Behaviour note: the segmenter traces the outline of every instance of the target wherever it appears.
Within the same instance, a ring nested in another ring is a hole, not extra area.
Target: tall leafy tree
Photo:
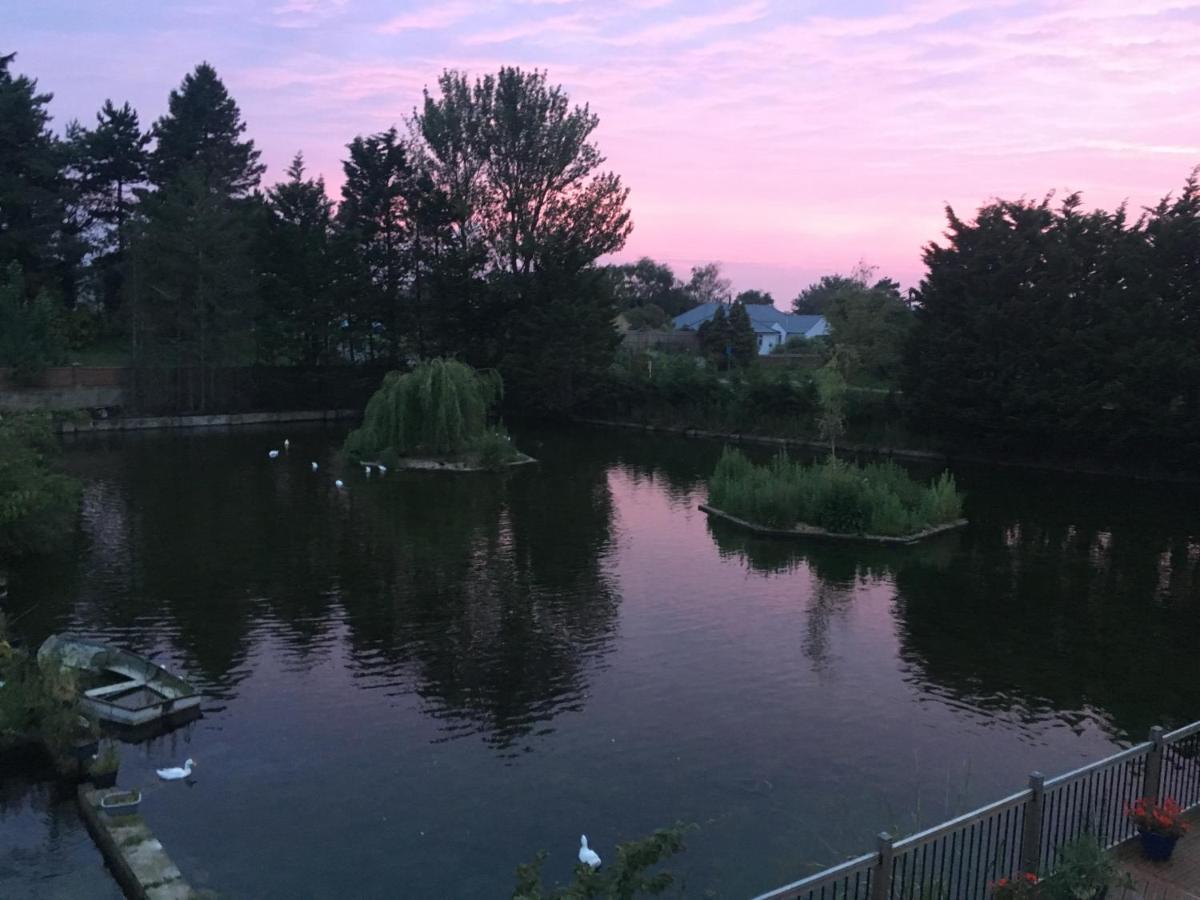
[[[792,311],[797,314],[812,315],[825,315],[834,298],[846,292],[854,292],[862,289],[865,280],[857,273],[848,276],[839,274],[821,276],[819,280],[802,290],[792,302]]]
[[[37,91],[37,80],[11,72],[16,53],[0,57],[0,266],[5,267],[14,262],[22,268],[24,287],[33,298],[45,287],[63,294],[72,294],[73,279],[70,225],[66,202],[67,186],[62,174],[64,150],[50,129],[48,105],[54,95]]]
[[[613,285],[614,296],[619,308],[625,312],[645,307],[653,307],[661,311],[665,318],[673,318],[691,308],[695,304],[669,265],[657,262],[646,256],[634,263],[608,266],[608,273]]]
[[[204,61],[184,78],[179,88],[171,91],[168,100],[168,112],[155,123],[153,130],[155,146],[150,158],[149,176],[156,186],[163,188],[189,171],[209,188],[226,197],[237,198],[248,196],[258,185],[265,168],[253,141],[241,139],[246,127],[236,103],[212,66]]]
[[[335,291],[335,268],[332,256],[333,204],[326,192],[323,178],[306,178],[302,154],[297,153],[288,169],[287,180],[274,186],[266,194],[267,217],[262,236],[262,304],[257,332],[260,358],[274,362],[287,362],[311,365],[328,362],[336,355],[341,319]]]
[[[146,185],[150,135],[141,130],[136,111],[127,103],[118,108],[107,99],[96,117],[96,124],[91,130],[76,126],[71,131],[72,164],[76,173],[78,199],[86,217],[86,230],[91,242],[99,295],[105,307],[111,312],[117,307],[121,294],[131,221],[136,209],[137,192]]]
[[[730,280],[721,274],[721,268],[719,263],[714,262],[699,266],[693,267],[686,290],[691,297],[694,304],[714,303],[730,303],[732,296],[732,288]]]
[[[563,409],[611,356],[617,342],[612,323],[615,312],[610,284],[596,273],[596,259],[622,247],[632,227],[626,206],[627,192],[615,174],[600,170],[605,160],[591,138],[599,119],[586,107],[573,106],[561,87],[548,85],[545,73],[508,68],[470,83],[461,73],[447,72],[439,82],[439,96],[429,96],[413,124],[423,159],[429,160],[434,183],[443,188],[449,209],[450,231],[460,248],[459,271],[479,261],[470,307],[471,317],[484,325],[472,342],[475,363],[500,366],[512,393],[527,405],[548,410]]]

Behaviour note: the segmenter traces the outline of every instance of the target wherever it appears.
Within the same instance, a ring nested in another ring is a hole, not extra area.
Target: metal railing
[[[1109,849],[1136,835],[1136,830],[1125,816],[1126,805],[1141,797],[1172,797],[1186,810],[1200,805],[1200,721],[1166,734],[1156,725],[1146,742],[1051,779],[1032,772],[1027,789],[901,840],[880,833],[877,850],[758,896],[755,900],[967,900],[986,897],[989,882],[1027,872],[1053,873],[1061,847],[1087,833]]]

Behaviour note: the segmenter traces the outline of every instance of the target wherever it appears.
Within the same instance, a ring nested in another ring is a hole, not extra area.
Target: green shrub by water
[[[355,461],[411,456],[452,457],[470,455],[484,456],[489,464],[499,465],[516,455],[502,429],[488,425],[488,411],[503,395],[503,386],[499,375],[493,371],[480,372],[456,360],[439,358],[421,362],[408,373],[391,372],[385,378],[383,384],[367,404],[362,426],[348,436],[345,446],[346,454]]]
[[[737,449],[726,449],[709,482],[709,504],[732,515],[763,526],[789,530],[801,524],[819,527],[837,533],[861,533],[895,536],[910,534],[960,518],[963,499],[950,473],[944,473],[926,486],[914,480],[899,466],[892,462],[860,466],[835,459],[815,464],[797,463],[782,452],[766,465],[755,465]]]
[[[77,479],[52,470],[47,461],[58,451],[58,443],[48,415],[31,413],[0,416],[0,560],[51,551],[73,534],[82,486]]]

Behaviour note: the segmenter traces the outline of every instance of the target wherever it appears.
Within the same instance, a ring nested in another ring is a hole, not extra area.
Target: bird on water
[[[183,767],[177,767],[158,769],[156,772],[159,778],[166,781],[175,780],[182,780],[191,776],[195,761],[189,757],[185,762]]]
[[[596,852],[589,848],[586,835],[581,835],[580,843],[581,845],[578,856],[580,862],[594,869],[598,868],[601,864],[601,860],[599,856]]]

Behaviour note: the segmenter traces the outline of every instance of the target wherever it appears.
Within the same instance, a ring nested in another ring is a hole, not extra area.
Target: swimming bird
[[[380,463],[376,465],[376,467],[381,475],[385,475],[388,470],[384,464]]]
[[[286,451],[290,446],[290,442],[289,440],[285,438],[283,442],[283,446]]]
[[[193,759],[189,758],[185,761],[183,768],[165,768],[156,770],[158,777],[162,780],[168,781],[173,780],[181,780],[190,777],[195,763]]]
[[[366,477],[370,478],[372,470],[370,465],[365,465],[363,466]]]
[[[317,472],[319,468],[319,464],[315,461],[310,462],[312,472]]]
[[[268,452],[268,457],[271,459],[275,459],[280,455],[278,450],[273,449]]]
[[[581,847],[578,856],[580,862],[594,869],[598,868],[601,864],[601,860],[598,854],[589,848],[586,835],[581,835],[580,843]]]
[[[334,484],[337,489],[341,489],[345,486],[342,480],[338,479],[339,480],[335,480]]]

